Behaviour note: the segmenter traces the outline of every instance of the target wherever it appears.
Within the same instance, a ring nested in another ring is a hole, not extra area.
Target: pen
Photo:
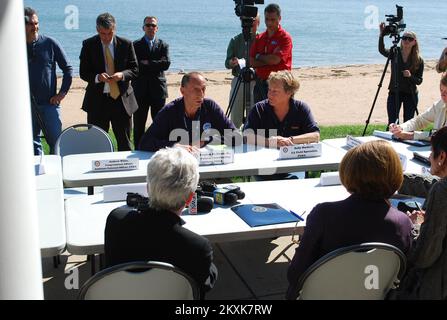
[[[418,211],[422,211],[422,210],[417,201],[414,201],[415,204],[418,210]]]
[[[298,214],[291,210],[289,210],[291,214],[295,215],[300,221],[304,221],[304,217],[303,219],[302,216],[298,215]],[[305,211],[301,214],[304,215],[306,211]]]
[[[400,124],[399,123],[399,118],[397,118],[395,122],[396,125]]]

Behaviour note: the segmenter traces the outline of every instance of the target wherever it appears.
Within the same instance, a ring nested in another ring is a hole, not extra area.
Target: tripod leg
[[[37,106],[33,100],[31,103],[32,114],[33,113],[36,118],[39,125],[45,138],[49,137],[48,136],[48,132],[46,128],[45,124],[39,111]],[[42,153],[43,151],[43,146],[42,148]]]
[[[365,127],[363,131],[362,136],[365,136],[366,131],[370,121],[371,116],[375,106],[380,90],[381,89],[385,74],[390,61],[391,55],[389,55],[387,60],[378,85],[378,88],[375,95],[372,106],[369,113],[368,118],[367,118]]]
[[[240,74],[237,78],[237,81],[235,85],[231,96],[230,99],[229,105],[226,112],[226,116],[229,118],[232,111],[234,107],[234,102],[235,104],[236,99],[239,89],[241,81],[241,79]]]
[[[392,63],[394,69],[393,69],[392,73],[394,73],[394,82],[393,84],[395,96],[395,103],[394,107],[395,109],[395,113],[396,125],[399,121],[399,112],[401,103],[399,95],[399,85],[398,81],[399,67],[399,58],[401,54],[399,47],[395,46],[393,51],[393,60],[394,58],[393,65]]]
[[[247,117],[249,112],[253,106],[252,104],[251,93],[251,81],[247,83],[247,82],[244,81],[243,86],[244,93],[243,96],[243,102],[242,119],[242,123],[245,123]]]

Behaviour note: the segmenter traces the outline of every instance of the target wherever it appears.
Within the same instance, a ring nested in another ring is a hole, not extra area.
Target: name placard
[[[199,165],[208,165],[221,164],[234,163],[234,151],[230,148],[223,146],[207,146],[200,149],[199,161]]]
[[[393,135],[392,133],[388,131],[384,131],[374,130],[373,135],[377,137],[383,138],[388,140],[392,140],[393,139]]]
[[[326,186],[339,185],[341,184],[340,176],[338,171],[336,172],[322,172],[320,176],[320,183],[322,186]]]
[[[403,171],[405,171],[407,166],[407,156],[403,154],[399,153],[398,154],[402,167]]]
[[[96,172],[101,171],[111,171],[130,170],[134,170],[139,168],[139,159],[137,158],[130,158],[128,159],[120,159],[98,160],[92,160],[92,170]]]
[[[284,146],[280,148],[279,159],[283,159],[304,158],[321,156],[322,152],[322,146],[320,142],[319,143],[301,144],[290,146]]]
[[[353,137],[349,135],[347,135],[346,138],[346,145],[350,148],[352,148],[363,143],[363,141],[357,138]]]

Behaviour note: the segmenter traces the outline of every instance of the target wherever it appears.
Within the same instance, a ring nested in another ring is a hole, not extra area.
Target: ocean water
[[[95,20],[98,14],[108,11],[115,16],[119,35],[135,40],[143,36],[142,21],[147,14],[157,16],[159,20],[159,29],[158,36],[169,43],[172,63],[169,71],[174,72],[181,70],[223,70],[227,46],[231,37],[241,32],[240,20],[234,13],[235,2],[231,0],[70,0],[25,0],[23,4],[35,8],[39,15],[41,32],[54,37],[59,40],[67,53],[76,73],[79,71],[79,54],[83,40],[95,34]],[[387,0],[276,0],[282,9],[282,25],[293,37],[293,67],[377,63],[385,63],[385,59],[377,52],[378,23],[385,20],[385,14],[396,14],[395,2]],[[405,30],[413,30],[417,33],[422,56],[426,59],[438,58],[447,41],[440,38],[447,37],[444,19],[447,11],[447,1],[433,0],[409,0],[399,2],[404,8],[404,19],[407,26]],[[263,10],[266,5],[257,5],[261,14],[260,31],[264,31]],[[387,39],[387,47],[392,42]]]

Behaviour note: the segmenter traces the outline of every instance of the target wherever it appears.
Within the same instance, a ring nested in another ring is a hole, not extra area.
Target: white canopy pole
[[[28,79],[24,14],[23,2],[15,0],[1,0],[0,5],[0,163],[0,299],[43,299],[42,273],[38,229],[37,204],[34,169],[30,100]]]

